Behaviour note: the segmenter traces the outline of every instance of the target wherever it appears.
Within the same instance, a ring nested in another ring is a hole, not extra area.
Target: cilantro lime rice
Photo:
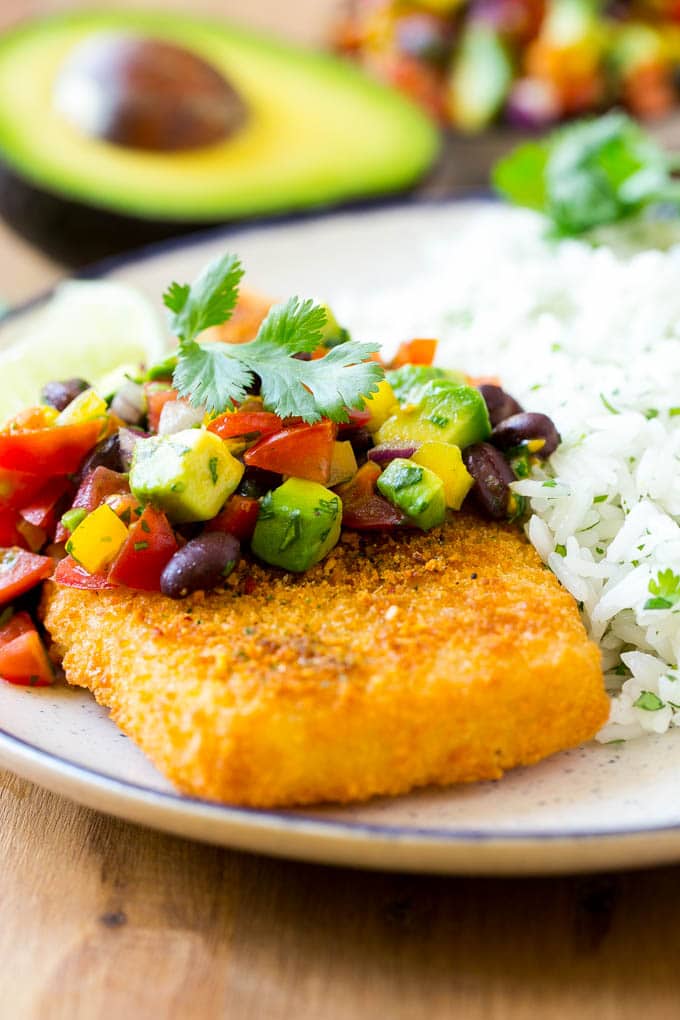
[[[680,334],[680,242],[666,250],[636,250],[635,231],[625,227],[610,231],[618,249],[571,240],[552,243],[544,238],[544,221],[531,213],[490,206],[473,212],[449,240],[424,253],[407,286],[379,291],[359,303],[348,293],[335,302],[339,316],[359,335],[382,341],[388,349],[406,336],[440,336],[438,361],[479,375],[493,365],[503,385],[529,409],[551,415],[565,441],[548,463],[514,485],[531,502],[528,536],[543,559],[579,603],[587,629],[602,650],[607,685],[612,695],[611,715],[599,738],[604,741],[627,739],[680,726]],[[668,243],[668,225],[662,226],[664,243]]]

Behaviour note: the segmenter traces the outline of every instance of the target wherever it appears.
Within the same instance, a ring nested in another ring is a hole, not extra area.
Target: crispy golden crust
[[[88,687],[159,768],[183,791],[219,801],[260,806],[358,800],[378,794],[397,794],[427,783],[443,784],[500,777],[506,768],[535,761],[593,736],[608,714],[597,648],[587,640],[574,603],[517,531],[461,514],[436,533],[364,540],[350,533],[323,563],[304,576],[294,577],[242,562],[227,591],[176,603],[161,596],[124,591],[92,593],[48,585],[43,607],[45,621],[70,683]]]

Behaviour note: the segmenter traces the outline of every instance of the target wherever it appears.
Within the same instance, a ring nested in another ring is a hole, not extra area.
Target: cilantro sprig
[[[299,360],[295,355],[312,353],[320,346],[327,317],[325,309],[312,301],[294,297],[272,308],[262,323],[254,340],[242,344],[200,343],[197,338],[205,329],[228,322],[236,305],[243,269],[237,256],[227,254],[210,263],[192,285],[173,283],[164,294],[164,302],[169,311],[170,327],[179,340],[177,362],[172,380],[180,395],[214,413],[231,409],[245,398],[249,389],[258,377],[264,407],[283,418],[297,416],[310,423],[325,417],[340,423],[348,420],[347,408],[361,408],[365,397],[375,392],[384,374],[382,367],[368,358],[379,349],[376,345],[348,340],[329,350],[324,357],[316,360]]]
[[[543,140],[522,145],[498,163],[493,172],[493,185],[508,201],[543,212],[550,221],[552,233],[558,236],[578,236],[596,228],[624,220],[655,206],[666,206],[680,212],[680,182],[672,176],[678,168],[677,157],[667,153],[634,121],[624,114],[615,111],[600,118],[582,121],[558,130]]]
[[[658,572],[656,580],[649,580],[648,591],[654,597],[647,599],[644,605],[644,610],[663,610],[673,608],[680,600],[680,578],[671,568]]]

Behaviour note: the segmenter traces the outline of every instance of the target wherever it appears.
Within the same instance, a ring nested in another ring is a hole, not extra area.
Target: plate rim
[[[598,846],[639,838],[652,840],[680,836],[680,820],[663,824],[612,826],[600,829],[576,828],[570,830],[514,829],[499,830],[481,826],[465,829],[394,825],[363,821],[317,818],[283,809],[263,809],[216,803],[173,790],[160,790],[126,779],[121,779],[45,749],[0,727],[0,751],[6,768],[40,785],[58,791],[42,778],[34,778],[34,770],[17,768],[17,762],[33,764],[38,772],[68,778],[90,790],[108,793],[120,803],[151,805],[162,813],[190,816],[193,820],[212,819],[274,835],[284,833],[296,841],[312,836],[321,841],[323,851],[301,854],[299,846],[282,850],[268,848],[264,852],[331,863],[352,863],[333,858],[332,847],[343,843],[355,848],[366,847],[373,843],[445,849],[494,848],[500,850],[528,846]],[[67,271],[51,286],[8,310],[0,319],[0,330],[46,303],[61,284],[73,280],[99,280],[122,268],[135,266],[167,254],[252,232],[263,232],[381,211],[396,213],[400,211],[496,200],[492,192],[477,191],[458,196],[421,196],[390,198],[372,203],[370,209],[342,208],[264,218],[230,225],[218,225],[155,242],[104,258],[75,271]],[[646,859],[640,854],[640,866],[680,858],[680,844],[670,852]],[[576,861],[568,861],[566,866],[540,868],[532,873],[583,870]],[[521,874],[527,869],[517,867],[488,869],[481,864],[478,873]],[[452,860],[450,873],[475,873],[475,866],[461,867],[461,860]],[[403,862],[385,861],[376,866],[357,859],[356,866],[404,867]],[[98,810],[144,824],[102,804]],[[178,828],[158,825],[158,818],[146,824],[182,835]],[[603,863],[593,863],[586,862],[585,870],[595,870]],[[85,803],[71,791],[60,795]],[[206,840],[210,837],[186,833],[186,837]],[[635,867],[635,858],[620,866]],[[233,843],[241,849],[248,850],[246,843]],[[425,866],[421,870],[450,870]],[[406,865],[407,871],[420,869]]]

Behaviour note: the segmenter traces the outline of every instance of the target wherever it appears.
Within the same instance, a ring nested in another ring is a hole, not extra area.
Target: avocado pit
[[[242,127],[249,115],[246,103],[231,83],[211,65],[193,52],[159,39],[128,34],[107,32],[94,34],[74,47],[56,79],[53,100],[57,111],[82,134],[120,146],[148,151],[169,152],[205,147],[225,141]]]

